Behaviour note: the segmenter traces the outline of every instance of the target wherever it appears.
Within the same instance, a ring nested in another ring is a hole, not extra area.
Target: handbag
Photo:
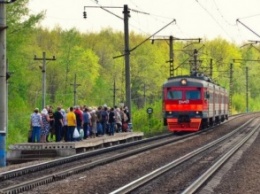
[[[31,128],[28,132],[28,142],[32,142],[32,130]]]
[[[73,138],[79,138],[80,136],[80,135],[77,128],[75,128],[73,134]]]

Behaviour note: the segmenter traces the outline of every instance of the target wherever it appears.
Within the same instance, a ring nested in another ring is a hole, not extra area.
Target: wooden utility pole
[[[72,85],[74,89],[74,107],[76,105],[77,101],[77,87],[81,85],[82,84],[77,84],[76,79],[76,75],[75,73],[74,79],[74,83],[70,85]]]
[[[116,101],[116,90],[119,90],[116,88],[116,84],[115,79],[114,77],[113,90],[112,88],[113,92],[113,107],[115,107]]]
[[[35,54],[34,59],[35,60],[42,60],[43,62],[43,63],[42,67],[40,67],[42,71],[42,75],[43,73],[42,78],[42,110],[45,106],[46,90],[46,61],[49,60],[56,60],[55,56],[52,57],[54,58],[46,58],[46,54],[47,53],[43,52],[43,57],[41,58],[37,58]]]

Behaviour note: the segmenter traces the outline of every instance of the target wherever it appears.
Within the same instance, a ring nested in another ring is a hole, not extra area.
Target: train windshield
[[[185,91],[177,90],[169,90],[171,91],[167,91],[167,99],[172,100],[197,100],[201,99],[201,92],[197,90],[183,90]]]
[[[177,100],[182,99],[182,91],[168,91],[167,93],[167,97],[168,99]]]
[[[186,99],[189,100],[196,100],[201,99],[201,96],[200,91],[192,90],[190,91],[186,91]]]

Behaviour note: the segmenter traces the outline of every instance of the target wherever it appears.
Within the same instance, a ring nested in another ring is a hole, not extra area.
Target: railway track
[[[259,130],[260,124],[258,124],[260,119],[258,118],[249,121],[240,127],[228,134],[216,140],[193,151],[161,167],[119,188],[111,192],[111,194],[126,193],[155,193],[159,192],[164,193],[178,193],[189,194],[194,193],[206,183],[213,175],[240,147],[244,145],[249,138],[258,130]],[[189,178],[181,181],[183,185],[178,184],[178,189],[174,188],[170,188],[169,183],[172,180],[179,182],[178,179],[183,179],[179,177],[183,175],[182,170],[186,170],[185,174],[190,174],[193,176],[188,176]],[[190,165],[197,166],[201,165],[202,163],[202,167],[197,167],[197,172],[191,171],[195,168],[193,166],[191,169]],[[211,165],[204,165],[206,160]],[[155,190],[159,188],[164,188],[164,190]],[[167,178],[163,177],[166,173]],[[207,170],[203,167],[208,167]],[[188,182],[191,185],[187,185]],[[200,175],[198,178],[198,174]]]
[[[57,181],[69,176],[88,170],[97,166],[101,165],[134,155],[139,153],[175,142],[177,142],[190,137],[195,136],[204,131],[199,131],[201,132],[179,136],[174,136],[171,134],[164,135],[146,139],[135,142],[128,143],[103,149],[97,150],[68,157],[46,162],[35,165],[22,168],[2,173],[0,173],[0,181],[2,182],[0,188],[0,193],[8,193],[12,194],[24,192],[41,185],[47,184],[52,182]]]
[[[162,146],[169,144],[177,143],[183,140],[184,141],[189,138],[189,139],[194,137],[202,133],[206,133],[211,130],[207,130],[182,136],[174,136],[171,134],[147,139],[141,140],[137,142],[134,142],[120,145],[103,149],[85,153],[60,159],[42,163],[40,164],[11,171],[2,173],[0,173],[0,178],[1,184],[0,189],[0,193],[19,193],[30,190],[36,187],[56,181],[58,181],[67,177],[84,171],[89,170],[97,166],[103,165],[114,161],[141,153]]]

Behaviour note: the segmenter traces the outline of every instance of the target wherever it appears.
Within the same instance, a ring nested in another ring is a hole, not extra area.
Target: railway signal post
[[[147,108],[148,119],[149,125],[149,130],[152,130],[150,129],[151,127],[151,120],[153,112],[153,109],[149,107],[150,108]]]

